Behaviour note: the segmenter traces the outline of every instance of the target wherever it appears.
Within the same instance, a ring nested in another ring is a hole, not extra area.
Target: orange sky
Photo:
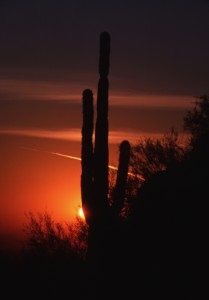
[[[0,208],[1,232],[20,230],[25,219],[24,212],[31,211],[47,211],[58,220],[68,221],[74,218],[81,204],[80,193],[80,185],[81,165],[80,161],[52,154],[51,151],[80,158],[81,148],[81,136],[82,116],[81,97],[72,95],[69,100],[55,100],[51,101],[49,91],[56,97],[56,90],[53,94],[50,84],[34,93],[34,84],[29,84],[24,81],[18,85],[13,83],[6,95],[16,98],[6,102],[0,114],[2,125],[0,131],[0,140],[1,144],[0,155],[1,175],[0,179],[1,187],[0,193],[1,201]],[[144,136],[157,136],[168,131],[173,124],[181,133],[183,121],[183,116],[187,109],[193,105],[193,98],[180,96],[138,95],[130,96],[124,95],[111,97],[110,93],[109,122],[109,148],[110,154],[109,163],[117,167],[118,145],[123,139],[127,139],[134,144],[138,139]],[[22,94],[23,99],[31,96],[29,101],[20,100]],[[63,95],[62,99],[67,99],[67,95],[62,91]],[[43,97],[48,99],[42,100],[41,93],[43,91]]]
[[[208,27],[208,1],[164,1],[163,4],[153,0],[147,1],[121,1],[61,1],[0,1],[0,42],[0,178],[0,234],[20,230],[24,220],[24,211],[41,211],[46,210],[59,220],[70,220],[76,213],[80,204],[80,188],[81,162],[75,160],[47,153],[54,152],[81,157],[82,93],[85,88],[92,89],[96,101],[98,78],[99,36],[102,31],[107,31],[111,34],[109,109],[109,140],[110,164],[117,165],[118,145],[124,138],[133,143],[143,136],[158,136],[169,131],[172,125],[181,134],[185,112],[194,105],[195,97],[208,93],[209,70],[208,65],[209,58]],[[41,150],[34,151],[27,148]]]
[[[1,122],[0,131],[0,164],[1,168],[0,179],[0,240],[3,235],[10,236],[9,240],[15,240],[13,236],[22,236],[23,223],[27,221],[24,214],[29,211],[38,212],[48,211],[57,221],[72,221],[81,205],[80,188],[81,165],[80,161],[52,154],[51,151],[80,158],[81,150],[82,104],[82,91],[90,86],[90,83],[68,86],[66,82],[61,84],[48,81],[47,85],[36,81],[0,80],[0,89],[4,95],[1,103],[0,118]],[[112,88],[109,92],[109,164],[117,166],[119,143],[126,138],[132,143],[146,136],[159,136],[169,131],[172,125],[180,133],[182,133],[184,115],[194,104],[195,97],[179,95],[137,94],[122,90],[119,94],[117,89]],[[94,103],[96,102],[97,82],[93,87]]]

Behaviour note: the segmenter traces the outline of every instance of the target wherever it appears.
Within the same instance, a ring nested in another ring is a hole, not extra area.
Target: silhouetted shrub
[[[145,180],[149,179],[152,175],[158,172],[163,171],[177,163],[181,162],[183,160],[186,150],[187,144],[184,143],[187,141],[182,141],[179,136],[177,132],[173,129],[171,129],[171,133],[165,134],[160,138],[150,138],[150,137],[139,140],[132,148],[131,164],[132,172],[138,176],[142,177]]]
[[[184,129],[190,133],[191,135],[191,142],[192,146],[200,139],[203,137],[208,136],[209,132],[209,96],[205,95],[197,97],[195,104],[195,106],[192,111],[188,111],[184,119]]]
[[[59,254],[66,255],[75,254],[80,256],[84,258],[85,256],[87,245],[87,239],[88,231],[87,224],[81,218],[77,217],[74,222],[62,224],[54,220],[51,215],[47,212],[34,214],[33,212],[27,212],[26,216],[28,220],[24,225],[24,231],[27,237],[25,243],[26,249],[31,251],[37,254],[52,256]]]

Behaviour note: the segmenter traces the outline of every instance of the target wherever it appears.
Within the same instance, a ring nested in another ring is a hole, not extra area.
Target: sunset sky
[[[24,0],[0,0],[0,173],[0,231],[2,235],[18,230],[24,221],[24,211],[47,211],[60,220],[70,221],[76,214],[81,203],[80,196],[81,161],[54,154],[58,153],[79,158],[81,153],[82,93],[85,88],[92,89],[96,103],[98,76],[99,36],[102,31],[109,31],[111,38],[109,108],[109,136],[110,164],[117,165],[118,145],[124,138],[133,143],[143,136],[155,136],[169,131],[172,125],[181,133],[184,113],[194,105],[195,96],[209,93],[209,0],[164,0],[103,1],[65,0],[61,1],[45,0],[28,1]]]

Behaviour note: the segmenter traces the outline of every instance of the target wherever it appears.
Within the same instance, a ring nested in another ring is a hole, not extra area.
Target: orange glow
[[[81,101],[81,92],[83,88],[83,84],[91,86],[95,79],[93,74],[88,74],[88,76],[81,74],[75,74],[74,72],[73,78],[69,80],[69,73],[68,76],[68,80],[61,83],[47,80],[47,81],[34,80],[6,79],[0,79],[0,87],[2,92],[8,94],[16,99],[29,99],[27,98],[38,100],[36,99],[53,100],[65,100],[74,102]],[[156,94],[131,93],[132,94],[116,89],[112,91],[111,100],[111,104],[116,105],[140,106],[161,107],[182,107],[186,108],[194,106],[191,100],[191,96],[189,95]],[[120,87],[123,86],[127,86],[127,79],[120,78],[118,83]],[[86,77],[90,78],[90,80],[87,84]],[[72,84],[69,86],[69,81]]]
[[[85,216],[82,208],[83,207],[79,208],[78,214],[81,219],[85,220]]]

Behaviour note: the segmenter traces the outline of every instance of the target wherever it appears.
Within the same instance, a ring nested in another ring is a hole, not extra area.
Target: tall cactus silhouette
[[[104,32],[100,35],[100,45],[99,68],[99,72],[100,76],[98,85],[97,102],[97,115],[95,133],[94,165],[94,185],[95,199],[98,199],[97,204],[98,216],[94,217],[102,218],[106,216],[108,208],[108,204],[107,200],[108,194],[108,161],[109,157],[108,148],[108,94],[109,84],[108,80],[109,66],[110,44],[110,37],[108,33]]]
[[[93,119],[94,114],[93,109],[93,94],[91,90],[83,90],[83,116],[82,139],[82,149],[81,153],[82,159],[81,189],[82,201],[82,205],[86,219],[86,220],[90,227],[91,235],[90,239],[95,243],[96,236],[100,238],[105,235],[106,228],[113,224],[113,218],[118,216],[123,206],[125,194],[125,189],[128,171],[128,167],[130,154],[130,145],[128,141],[123,141],[120,146],[120,155],[117,178],[115,190],[113,198],[114,202],[112,206],[109,205],[108,198],[109,185],[108,176],[108,162],[109,158],[108,141],[108,96],[109,84],[108,80],[109,68],[110,44],[110,36],[107,32],[103,32],[100,36],[99,77],[97,97],[97,114],[95,132],[95,142],[93,147]],[[103,229],[103,234],[98,232]]]
[[[95,133],[95,145],[93,151],[93,144],[92,140],[93,130],[93,94],[91,90],[85,90],[83,93],[83,116],[82,139],[82,164],[81,187],[82,204],[87,223],[89,224],[104,219],[108,213],[109,208],[108,203],[108,155],[109,157],[108,148],[108,94],[109,84],[108,80],[110,47],[110,37],[107,32],[103,32],[100,36],[100,46],[99,69],[100,78],[99,78],[97,98],[97,115]]]

